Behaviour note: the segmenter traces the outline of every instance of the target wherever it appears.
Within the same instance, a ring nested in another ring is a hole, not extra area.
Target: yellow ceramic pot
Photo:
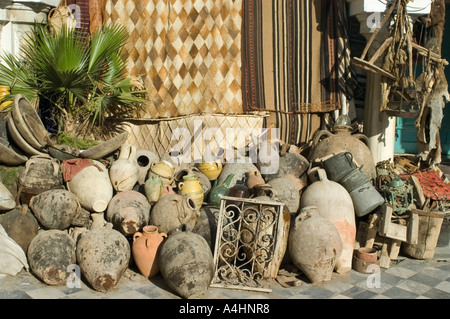
[[[203,174],[207,176],[210,181],[216,180],[220,174],[222,170],[222,166],[223,167],[221,162],[213,161],[211,162],[203,162],[198,164],[198,168]]]
[[[157,175],[160,177],[164,184],[168,184],[169,185],[173,183],[174,179],[174,175],[175,169],[172,164],[164,160],[162,161],[157,163],[155,162],[151,164],[148,176],[149,179],[152,175]]]
[[[178,183],[178,187],[182,195],[188,195],[196,202],[198,211],[201,208],[204,200],[204,194],[203,189],[197,177],[192,175],[190,176],[184,176],[183,178],[183,182]]]
[[[0,100],[7,95],[10,94],[8,86],[0,86]],[[13,102],[11,101],[5,101],[0,104],[0,109],[3,109],[10,105]]]

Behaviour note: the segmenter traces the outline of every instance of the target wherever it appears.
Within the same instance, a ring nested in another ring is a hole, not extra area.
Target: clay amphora
[[[133,190],[118,193],[110,200],[105,216],[106,221],[112,223],[114,228],[124,235],[126,236],[130,236],[139,231],[148,224],[149,220],[151,206],[148,201],[145,195]]]
[[[27,253],[29,245],[34,237],[37,235],[40,227],[37,220],[27,205],[20,205],[10,211],[0,215],[0,223],[4,228],[9,237],[22,247],[23,251]]]
[[[149,150],[145,149],[138,148],[136,151],[136,163],[138,164],[139,170],[139,174],[138,183],[142,185],[143,183],[144,185],[147,178],[148,172],[152,163],[161,161],[159,157],[156,153]]]
[[[43,156],[37,155],[30,158],[25,164],[25,169],[20,174],[18,180],[18,196],[22,204],[29,204],[31,197],[47,190],[52,189],[63,188],[63,177],[59,163],[54,159],[49,156]]]
[[[273,238],[274,245],[273,250],[273,255],[268,255],[265,249],[255,249],[243,246],[248,258],[256,258],[255,269],[262,274],[266,278],[276,278],[280,266],[282,262],[287,249],[290,225],[291,225],[291,214],[285,205],[280,206],[280,210],[276,213],[276,206],[270,204],[279,202],[276,192],[272,189],[270,185],[265,184],[255,186],[256,196],[253,198],[257,204],[248,207],[243,213],[243,221],[241,228],[247,231],[241,234],[241,239],[245,245],[255,240],[262,244],[268,238]],[[259,217],[255,220],[254,212],[259,210]],[[268,202],[268,205],[258,205],[263,203]],[[278,225],[274,229],[273,225]]]
[[[75,195],[69,191],[62,189],[55,189],[53,190],[49,190],[32,197],[30,201],[30,208],[41,226],[46,229],[56,229],[63,230],[69,227],[72,223],[73,219],[77,216],[80,205]]]
[[[14,209],[16,206],[16,202],[13,196],[6,186],[1,182],[0,183],[0,211],[8,211]]]
[[[158,175],[162,180],[164,184],[171,184],[174,182],[174,178],[175,168],[170,162],[163,160],[161,162],[155,163],[155,162],[151,164],[148,174],[148,179],[152,175]]]
[[[268,184],[275,190],[279,200],[285,204],[289,210],[290,213],[295,213],[298,211],[300,204],[300,193],[297,187],[293,181],[285,177],[281,177],[270,180]]]
[[[137,267],[143,276],[147,278],[155,276],[159,271],[158,249],[160,245],[167,236],[167,234],[159,232],[157,227],[152,225],[144,226],[142,232],[137,232],[133,235],[132,252],[133,257]]]
[[[157,175],[152,175],[146,180],[144,188],[145,194],[147,198],[149,203],[152,205],[158,201],[163,191],[164,184],[160,177]]]
[[[309,161],[299,153],[287,153],[279,157],[279,166],[277,172],[274,174],[263,175],[268,182],[274,179],[282,177],[287,178],[294,182],[298,189],[301,190],[307,185],[302,177],[307,170],[309,166]]]
[[[317,207],[312,206],[302,208],[295,220],[289,235],[289,252],[292,262],[310,279],[312,283],[317,283],[330,280],[338,258],[342,250],[342,240],[334,224],[326,218],[321,216]]]
[[[167,233],[174,228],[178,227],[185,224],[192,229],[196,224],[199,214],[199,210],[196,203],[189,195],[170,194],[161,198],[152,208],[150,214],[150,219],[149,224],[156,226],[162,232]]]
[[[325,170],[319,168],[317,171],[318,176],[318,180],[309,185],[304,191],[301,197],[300,204],[300,208],[311,206],[316,206],[321,216],[326,218],[332,222],[336,227],[341,237],[343,245],[342,252],[336,263],[336,272],[343,273],[351,270],[356,234],[356,226],[354,206],[350,195],[344,187],[338,183],[327,179]]]
[[[68,181],[67,182],[67,189],[76,195],[82,207],[91,212],[104,212],[107,208],[110,200],[112,199],[114,190],[110,180],[108,170],[104,164],[96,160],[91,160],[92,165],[85,167]]]
[[[179,190],[182,195],[188,195],[196,202],[197,208],[198,209],[200,209],[202,205],[204,200],[204,196],[203,189],[201,185],[196,176],[190,175],[192,176],[184,176],[183,178],[183,182],[180,182],[178,185]]]
[[[72,238],[66,231],[56,230],[49,230],[41,231],[33,239],[30,244],[28,249],[27,256],[31,271],[38,277],[48,285],[61,285],[65,284],[68,276],[67,270],[68,266],[76,263],[76,246],[75,242]]]
[[[168,286],[182,298],[191,299],[201,298],[206,292],[210,284],[214,274],[214,267],[213,256],[210,248],[205,239],[201,236],[190,231],[182,226],[173,230],[168,234],[168,238],[161,244],[159,255],[161,275]]]
[[[200,171],[201,172],[207,176],[210,181],[216,180],[222,171],[223,167],[222,163],[218,161],[212,161],[210,162],[203,162],[199,163],[197,167]]]
[[[258,185],[266,184],[265,183],[265,181],[262,176],[259,170],[257,169],[253,169],[255,170],[249,170],[247,173],[247,185],[249,189],[251,189]]]
[[[138,181],[139,177],[139,167],[136,161],[136,147],[129,144],[123,144],[120,149],[119,157],[114,161],[109,169],[109,174],[112,185],[115,190],[119,192],[124,191],[132,190]]]
[[[131,250],[130,245],[126,237],[116,230],[106,227],[95,229],[84,232],[79,238],[76,249],[76,254],[77,262],[80,267],[81,273],[87,281],[96,291],[107,292],[115,287],[128,267],[131,255]]]
[[[231,183],[235,175],[231,173],[223,183],[212,188],[209,195],[208,199],[208,203],[209,205],[219,207],[220,205],[221,200],[222,196],[227,196],[229,192],[230,186]]]
[[[357,166],[362,167],[364,173],[368,175],[371,180],[376,180],[376,169],[373,157],[368,145],[368,140],[366,136],[362,134],[352,134],[352,127],[345,125],[335,125],[332,131],[322,130],[317,132],[314,136],[312,144],[312,148],[309,154],[309,160],[310,162],[326,157],[331,154],[337,154],[343,151],[347,151],[351,153]]]

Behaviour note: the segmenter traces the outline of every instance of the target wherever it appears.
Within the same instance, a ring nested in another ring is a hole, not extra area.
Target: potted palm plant
[[[22,94],[37,105],[43,121],[50,132],[59,133],[73,133],[77,136],[81,131],[90,132],[97,132],[105,126],[105,119],[112,117],[117,118],[133,116],[143,101],[145,91],[138,89],[127,75],[126,68],[126,59],[124,55],[124,47],[128,39],[128,33],[125,27],[118,25],[102,26],[90,37],[85,36],[75,29],[67,28],[64,24],[58,33],[51,32],[47,26],[37,24],[32,32],[25,35],[21,55],[17,57],[10,54],[5,54],[1,57],[4,63],[0,65],[0,86],[9,86],[10,94],[3,97],[3,100],[12,100],[16,94]]]

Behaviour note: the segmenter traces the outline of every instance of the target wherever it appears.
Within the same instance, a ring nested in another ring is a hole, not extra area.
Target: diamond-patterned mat
[[[148,100],[141,116],[147,118],[170,117],[203,113],[242,113],[241,70],[241,44],[242,0],[229,1],[223,0],[106,0],[104,16],[105,24],[120,23],[128,28],[130,36],[126,49],[129,55],[128,62],[128,71],[130,76],[143,81],[148,92]]]

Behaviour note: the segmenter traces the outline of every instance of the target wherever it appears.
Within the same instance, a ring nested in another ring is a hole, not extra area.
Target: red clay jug
[[[148,278],[152,277],[159,273],[159,269],[160,271],[158,256],[157,252],[160,245],[167,236],[167,234],[159,232],[157,226],[149,225],[144,227],[142,232],[136,232],[133,236],[132,253],[135,263],[142,275]]]

